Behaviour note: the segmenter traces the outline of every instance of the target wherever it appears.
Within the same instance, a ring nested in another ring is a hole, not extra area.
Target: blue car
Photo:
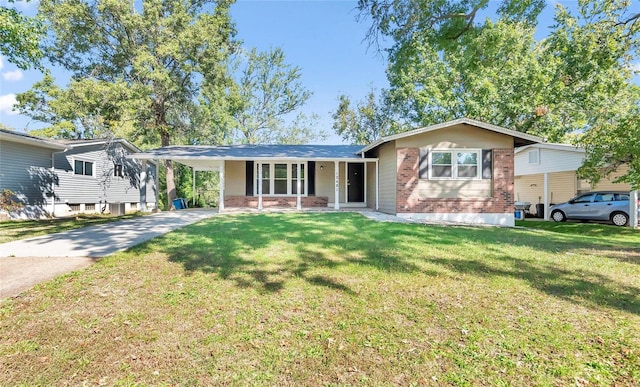
[[[629,224],[630,198],[629,192],[613,191],[596,191],[578,195],[569,201],[551,206],[550,211],[550,215],[553,220],[557,222],[563,222],[568,219],[579,220],[609,221],[618,226],[624,226]]]

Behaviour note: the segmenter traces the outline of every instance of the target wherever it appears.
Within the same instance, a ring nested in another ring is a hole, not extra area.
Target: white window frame
[[[93,160],[81,158],[72,158],[73,168],[73,172],[74,176],[80,176],[90,178],[94,178],[96,173],[96,162]],[[75,166],[76,161],[84,162],[83,163],[83,173],[81,174],[77,174],[76,171],[76,164]],[[84,171],[86,170],[85,165],[85,163],[91,163],[92,165],[92,174],[90,175],[85,174]]]
[[[300,179],[304,186],[304,194],[300,194],[301,197],[308,197],[308,162],[273,161],[263,162],[265,161],[256,161],[254,164],[254,172],[255,182],[253,192],[254,196],[258,196],[259,174],[259,164],[263,164],[263,169],[268,166],[269,170],[269,186],[271,193],[275,188],[275,164],[287,164],[287,194],[275,194],[262,192],[262,196],[269,197],[286,197],[297,196],[297,194],[292,193],[292,184],[297,182],[297,179],[292,178],[293,165],[304,164],[305,177]]]
[[[428,172],[428,176],[429,180],[482,180],[482,149],[468,148],[447,148],[445,149],[431,149],[428,154],[428,161],[429,165]],[[477,162],[477,172],[475,177],[458,177],[458,169],[457,154],[458,152],[469,153],[475,153]],[[451,153],[452,173],[452,177],[447,177],[433,176],[433,164],[432,157],[434,153]]]
[[[540,164],[540,149],[533,149],[528,151],[528,164]],[[534,156],[534,158],[532,161],[532,156]]]

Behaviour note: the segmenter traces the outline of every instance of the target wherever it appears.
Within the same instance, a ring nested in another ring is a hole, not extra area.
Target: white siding
[[[514,158],[515,176],[528,175],[549,172],[576,171],[582,164],[584,157],[584,152],[568,151],[533,147],[529,147],[517,153]],[[539,149],[539,164],[529,164],[529,150]]]

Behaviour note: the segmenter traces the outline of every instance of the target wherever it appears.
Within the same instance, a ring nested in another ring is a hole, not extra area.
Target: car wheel
[[[555,222],[563,222],[566,220],[566,216],[565,215],[562,211],[558,210],[552,212],[551,217]]]
[[[617,212],[617,213],[612,214],[611,219],[612,223],[617,226],[624,226],[628,224],[629,218],[627,214],[621,212]]]

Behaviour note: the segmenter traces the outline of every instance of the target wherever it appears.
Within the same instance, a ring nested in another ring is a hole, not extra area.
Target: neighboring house
[[[44,216],[63,216],[84,212],[120,212],[153,209],[157,198],[155,163],[141,163],[126,157],[131,154],[141,152],[138,148],[123,139],[103,140],[84,140],[52,141],[16,132],[1,130],[0,135],[0,189],[8,189],[14,192],[18,200],[24,204],[24,208],[11,214],[12,217],[25,218],[36,218]],[[146,172],[141,173],[143,165]]]
[[[140,152],[138,148],[124,139],[98,140],[75,140],[61,141],[68,147],[65,152],[56,154],[54,164],[56,174],[59,180],[59,185],[56,190],[56,204],[54,212],[57,217],[79,212],[124,212],[155,209],[157,197],[155,163],[140,163],[126,156]],[[140,174],[144,164],[145,172]]]
[[[576,172],[583,162],[585,155],[584,149],[567,144],[539,143],[520,147],[515,150],[515,198],[517,202],[532,202],[531,213],[549,219],[548,206],[566,201],[581,193],[593,190],[609,190],[630,191],[630,184],[612,182],[621,175],[626,174],[627,168],[622,167],[596,184],[578,178]],[[546,216],[537,213],[536,204],[542,204],[541,208],[546,208]]]
[[[513,165],[514,147],[541,142],[540,138],[470,119],[460,119],[385,137],[367,146],[295,145],[176,146],[171,146],[129,156],[140,160],[172,160],[191,166],[195,171],[215,170],[220,172],[220,208],[233,207],[262,209],[275,206],[302,208],[312,207],[347,208],[366,207],[407,218],[514,226],[514,182]]]
[[[58,182],[57,177],[53,171],[52,166],[53,155],[66,149],[65,145],[52,141],[16,132],[0,129],[0,190],[8,189],[14,192],[18,201],[24,205],[23,209],[18,212],[21,217],[37,218],[48,214],[53,203],[53,193]]]

